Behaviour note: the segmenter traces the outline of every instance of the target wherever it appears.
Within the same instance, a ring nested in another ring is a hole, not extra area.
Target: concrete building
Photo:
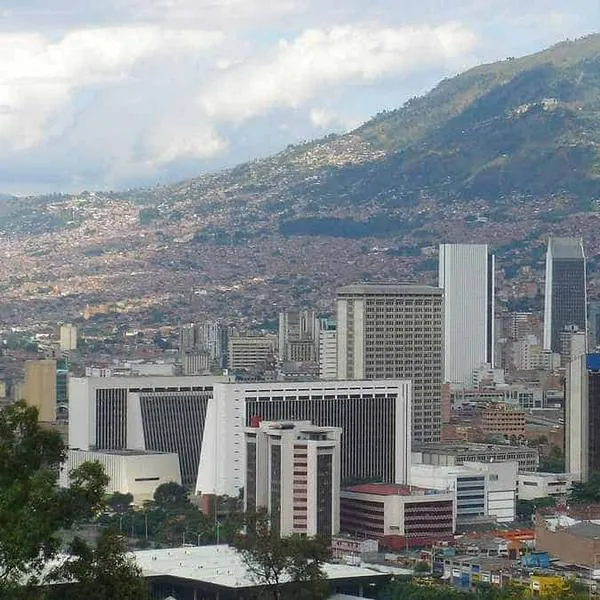
[[[302,310],[300,311],[288,311],[279,313],[278,341],[278,353],[280,361],[307,362],[317,362],[319,347],[319,321],[314,310]]]
[[[501,462],[518,461],[519,470],[530,471],[537,470],[539,463],[539,452],[534,448],[515,446],[454,442],[420,445],[415,447],[412,456],[412,464],[425,464],[445,466],[463,465],[474,462]]]
[[[208,403],[212,397],[214,385],[227,379],[223,377],[147,377],[97,377],[71,378],[69,382],[69,448],[83,450],[114,451],[130,450],[175,453],[179,456],[180,480],[185,486],[196,482]]]
[[[332,557],[338,560],[342,560],[348,562],[355,562],[348,559],[357,559],[362,562],[363,559],[370,558],[378,553],[379,549],[379,543],[377,539],[370,539],[362,537],[354,537],[347,534],[341,534],[331,538],[331,545]]]
[[[70,449],[67,453],[67,457],[60,474],[59,483],[62,487],[69,487],[69,474],[71,470],[77,468],[87,461],[98,462],[103,465],[105,472],[110,478],[106,491],[109,495],[118,492],[124,494],[131,493],[137,503],[152,499],[156,488],[163,484],[171,482],[181,484],[179,461],[177,453],[169,453],[151,452],[139,450],[115,450],[91,451]]]
[[[323,319],[319,333],[319,378],[325,380],[335,380],[337,377],[337,334],[335,321],[331,319]]]
[[[61,324],[59,331],[59,343],[61,351],[73,351],[77,349],[78,334],[77,327],[71,324]]]
[[[578,479],[587,480],[590,474],[600,470],[600,353],[581,355],[571,361],[568,366],[566,377],[566,463],[567,471],[576,475]]]
[[[441,392],[443,369],[443,290],[429,286],[377,284],[357,284],[339,288],[337,295],[337,379],[406,379],[412,381],[413,397],[412,428],[413,441],[417,443],[439,441],[441,432]]]
[[[42,422],[52,422],[56,421],[57,400],[56,395],[57,364],[55,360],[38,360],[26,361],[24,382],[22,390],[22,398],[28,406],[32,406],[38,409],[38,419]]]
[[[514,522],[516,511],[516,497],[518,464],[514,461],[501,463],[467,463],[461,466],[440,466],[417,464],[411,465],[411,484],[426,488],[451,491],[455,494],[457,525],[465,525],[479,522],[491,517],[500,522]]]
[[[254,427],[245,428],[246,462],[244,487],[245,509],[252,512],[260,508],[268,509],[272,526],[282,537],[294,534],[312,536],[318,535],[328,537],[339,532],[340,514],[339,510],[341,464],[340,453],[341,428],[313,426],[309,421],[263,422]]]
[[[188,350],[180,354],[182,374],[186,376],[201,375],[210,373],[212,362],[210,354],[206,351],[192,350]]]
[[[590,352],[594,352],[598,349],[600,349],[600,300],[595,300],[588,302],[588,347]]]
[[[228,342],[228,368],[233,371],[240,370],[248,370],[253,371],[260,370],[264,370],[273,366],[275,357],[276,338],[264,336],[230,336]]]
[[[561,367],[565,369],[570,361],[582,355],[586,354],[587,348],[587,335],[585,331],[580,331],[576,325],[565,326],[564,331],[560,333],[560,345]]]
[[[493,404],[482,410],[480,417],[480,425],[482,432],[486,435],[499,435],[514,436],[524,435],[526,428],[526,417],[524,412],[508,405],[503,404]]]
[[[375,538],[388,548],[397,549],[422,545],[431,545],[436,542],[452,540],[455,527],[454,493],[396,485],[371,483],[349,487],[341,491],[341,530],[357,537]]]
[[[552,497],[559,499],[565,499],[575,477],[572,473],[554,473],[532,472],[518,472],[518,500],[532,500],[538,498]]]
[[[469,244],[441,244],[439,248],[439,287],[444,290],[444,381],[471,386],[472,374],[481,364],[488,363],[494,366],[494,303],[495,299],[494,256],[490,254],[487,245]]]
[[[580,331],[587,332],[586,262],[582,240],[578,238],[567,238],[549,237],[546,259],[545,297],[544,312],[544,349],[554,352],[560,352],[560,335],[566,326],[576,325]]]
[[[206,419],[196,489],[197,493],[235,496],[244,484],[246,449],[244,441],[244,428],[261,421],[303,420],[325,427],[340,427],[343,432],[341,443],[341,474],[342,482],[348,479],[366,479],[400,483],[408,482],[411,444],[410,435],[410,382],[397,380],[379,381],[332,381],[245,383],[219,383],[214,385],[214,395],[208,402]]]

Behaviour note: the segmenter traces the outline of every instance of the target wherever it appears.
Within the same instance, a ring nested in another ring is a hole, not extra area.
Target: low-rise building
[[[153,498],[156,488],[163,484],[171,482],[181,484],[179,460],[177,453],[166,453],[137,450],[85,450],[69,449],[59,477],[59,484],[63,487],[69,487],[69,472],[87,461],[97,461],[103,466],[106,473],[110,479],[107,488],[107,493],[111,494],[117,492],[124,494],[129,493],[133,495],[135,502],[142,502]]]
[[[276,338],[264,336],[230,336],[228,342],[228,366],[230,370],[263,370],[272,365],[275,358]]]
[[[490,558],[486,556],[454,556],[444,560],[444,579],[448,579],[453,586],[463,589],[471,589],[481,584],[485,584],[494,586],[501,587],[508,583],[511,579],[511,570],[512,566],[511,561],[507,558]]]
[[[557,498],[565,498],[575,478],[574,474],[566,473],[518,472],[518,500],[532,500],[538,498],[550,497]]]
[[[379,543],[377,539],[372,539],[339,534],[331,538],[331,549],[333,558],[337,559],[346,560],[350,557],[362,559],[366,558],[375,554],[379,551]]]
[[[495,435],[516,436],[525,434],[526,424],[525,412],[517,410],[506,404],[502,403],[500,404],[493,404],[487,407],[481,412],[480,419],[480,426],[483,433],[487,435]]]
[[[341,530],[352,535],[380,540],[386,547],[394,549],[423,545],[430,545],[436,542],[452,539],[456,523],[453,493],[399,485],[372,483],[345,488],[341,493],[340,510]]]

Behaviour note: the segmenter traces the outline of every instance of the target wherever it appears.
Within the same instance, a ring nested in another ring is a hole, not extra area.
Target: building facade
[[[314,310],[302,310],[300,311],[287,311],[279,313],[278,340],[278,352],[280,361],[306,362],[318,362],[319,340],[319,321]]]
[[[209,399],[196,487],[197,493],[235,496],[243,486],[246,455],[244,429],[259,421],[310,421],[318,426],[342,428],[343,433],[341,443],[341,481],[365,479],[402,483],[408,482],[411,446],[410,425],[411,386],[409,381],[386,380],[382,381],[336,381],[241,383],[236,382],[215,384],[213,397]]]
[[[444,381],[471,386],[473,370],[486,363],[494,366],[494,342],[495,260],[494,255],[490,254],[487,245],[469,244],[442,244],[439,248],[439,287],[444,290]]]
[[[452,540],[455,527],[454,494],[447,492],[385,484],[362,484],[342,490],[340,507],[341,521],[341,530],[356,537],[373,538],[379,540],[388,548],[401,549],[408,547],[433,544],[437,542]]]
[[[50,359],[44,360],[36,360],[26,361],[24,382],[22,390],[22,399],[24,399],[27,405],[32,406],[38,409],[38,419],[42,422],[52,422],[56,421],[57,402],[57,361]]]
[[[335,321],[331,319],[327,320],[323,319],[319,335],[319,378],[326,380],[335,380],[337,377],[337,338],[336,325]]]
[[[480,426],[483,433],[487,435],[496,435],[515,436],[524,435],[526,428],[526,421],[524,412],[506,404],[493,404],[482,410],[480,418]]]
[[[228,343],[228,368],[233,371],[240,370],[247,370],[252,371],[268,369],[274,367],[276,341],[276,337],[258,336],[238,336],[229,336]]]
[[[552,497],[560,500],[566,498],[575,477],[572,473],[553,473],[531,472],[518,472],[518,500],[532,500],[538,498]]]
[[[65,351],[73,351],[77,349],[78,334],[77,327],[71,324],[61,324],[59,331],[59,342],[60,350]]]
[[[554,352],[560,352],[560,334],[564,331],[565,327],[575,325],[583,332],[587,332],[586,261],[581,238],[557,238],[549,238],[546,260],[544,322],[544,349]]]
[[[412,437],[416,443],[438,441],[441,433],[441,392],[443,369],[443,293],[441,289],[427,286],[409,285],[355,284],[338,289],[337,297],[337,379],[406,379],[412,381]]]
[[[566,380],[566,471],[575,474],[578,479],[587,480],[590,474],[600,470],[600,353],[581,355],[570,362],[567,369]]]
[[[246,460],[244,491],[246,511],[252,512],[261,508],[267,509],[271,520],[271,526],[283,536],[299,535],[331,537],[339,532],[340,462],[340,443],[342,432],[341,428],[331,427],[317,427],[308,422],[293,421],[263,422],[245,430]]]

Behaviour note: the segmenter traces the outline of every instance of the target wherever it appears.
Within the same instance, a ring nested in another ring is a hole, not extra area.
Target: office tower
[[[188,323],[180,327],[179,336],[179,351],[182,353],[186,351],[193,350],[197,348],[196,327],[194,323]]]
[[[262,422],[245,430],[246,460],[244,491],[246,510],[252,512],[259,508],[267,509],[271,520],[271,526],[283,536],[294,534],[312,536],[318,535],[326,537],[339,533],[340,473],[340,439],[343,431],[339,428],[314,426],[308,421]]]
[[[208,352],[196,350],[188,350],[180,354],[181,368],[183,375],[189,376],[210,373],[212,361]]]
[[[314,310],[303,310],[301,311],[288,311],[279,313],[278,342],[279,361],[308,362],[316,362],[318,358],[319,330],[319,321]]]
[[[600,471],[600,353],[593,353],[579,356],[570,362],[567,368],[566,379],[566,471],[575,475],[579,479],[586,481],[590,474]]]
[[[585,331],[580,331],[576,325],[569,326],[566,326],[563,332],[561,332],[559,337],[560,343],[561,368],[565,368],[571,360],[586,353],[587,347],[587,336]]]
[[[319,334],[319,378],[326,380],[335,380],[337,376],[337,341],[336,322],[332,319],[322,319]]]
[[[226,364],[228,341],[228,328],[217,321],[207,321],[198,324],[196,331],[196,349],[209,355],[212,364],[219,368],[224,368]]]
[[[582,240],[578,238],[558,238],[549,238],[546,261],[545,297],[544,316],[544,349],[560,353],[560,335],[566,326],[576,325],[580,331],[587,331],[586,304],[586,264]]]
[[[355,284],[338,289],[337,297],[337,379],[382,379],[391,378],[412,380],[412,436],[415,443],[439,441],[441,432],[441,391],[443,368],[443,290],[431,286],[379,284]]]
[[[61,351],[72,351],[77,349],[77,327],[71,324],[63,324],[60,326],[59,337],[59,343]]]
[[[265,370],[274,367],[275,351],[276,340],[274,337],[260,336],[238,336],[229,336],[228,345],[228,368],[232,370],[248,370],[252,371]]]
[[[56,395],[57,390],[56,386],[57,382],[57,364],[55,360],[32,360],[25,363],[25,375],[22,394],[27,405],[36,407],[38,410],[38,419],[42,422],[52,422],[56,421],[57,398]]]
[[[376,381],[330,381],[259,383],[215,383],[213,396],[208,403],[196,491],[200,493],[235,496],[244,484],[245,452],[244,429],[258,421],[303,420],[325,427],[340,427],[343,431],[341,443],[341,481],[368,480],[407,484],[411,452],[410,427],[411,386],[409,381],[390,380]]]
[[[444,290],[444,381],[470,386],[473,370],[485,363],[494,366],[494,300],[495,296],[494,273],[494,256],[488,252],[488,245],[464,244],[442,244],[439,248],[439,287]]]
[[[597,347],[600,347],[600,301],[595,300],[588,303],[588,347],[591,351],[595,351]]]
[[[181,481],[185,485],[193,484],[196,480],[204,429],[207,405],[216,382],[225,381],[225,377],[205,377],[140,376],[136,377],[101,377],[69,378],[69,445],[71,449],[109,451],[138,450],[177,453],[179,457]]]

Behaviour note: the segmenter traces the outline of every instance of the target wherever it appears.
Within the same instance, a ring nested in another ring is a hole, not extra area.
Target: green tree
[[[318,538],[304,538],[299,536],[281,537],[276,529],[271,526],[269,515],[264,510],[252,515],[247,515],[245,522],[246,533],[235,536],[233,543],[256,584],[262,587],[261,596],[277,600],[302,597],[317,600],[328,597],[327,581],[322,566],[328,555],[327,542]]]
[[[586,504],[600,502],[600,473],[594,473],[584,482],[573,482],[568,497],[569,501],[574,504]]]
[[[107,503],[108,507],[112,509],[116,514],[122,514],[128,512],[130,508],[133,501],[133,495],[129,493],[125,494],[116,492],[107,499]]]
[[[51,578],[57,582],[69,582],[68,586],[49,587],[48,600],[112,600],[118,598],[122,600],[146,600],[148,596],[148,587],[141,575],[140,569],[126,553],[127,549],[124,539],[116,531],[109,529],[103,532],[95,549],[79,538],[74,539],[71,549],[71,558],[52,571]]]
[[[545,497],[543,498],[539,498],[532,500],[517,500],[516,507],[516,515],[519,520],[528,522],[532,520],[533,516],[538,509],[552,507],[556,505],[556,499],[551,497]]]
[[[182,486],[174,482],[168,482],[157,487],[154,494],[154,501],[157,506],[167,511],[178,509],[189,506],[190,504],[187,490]]]

